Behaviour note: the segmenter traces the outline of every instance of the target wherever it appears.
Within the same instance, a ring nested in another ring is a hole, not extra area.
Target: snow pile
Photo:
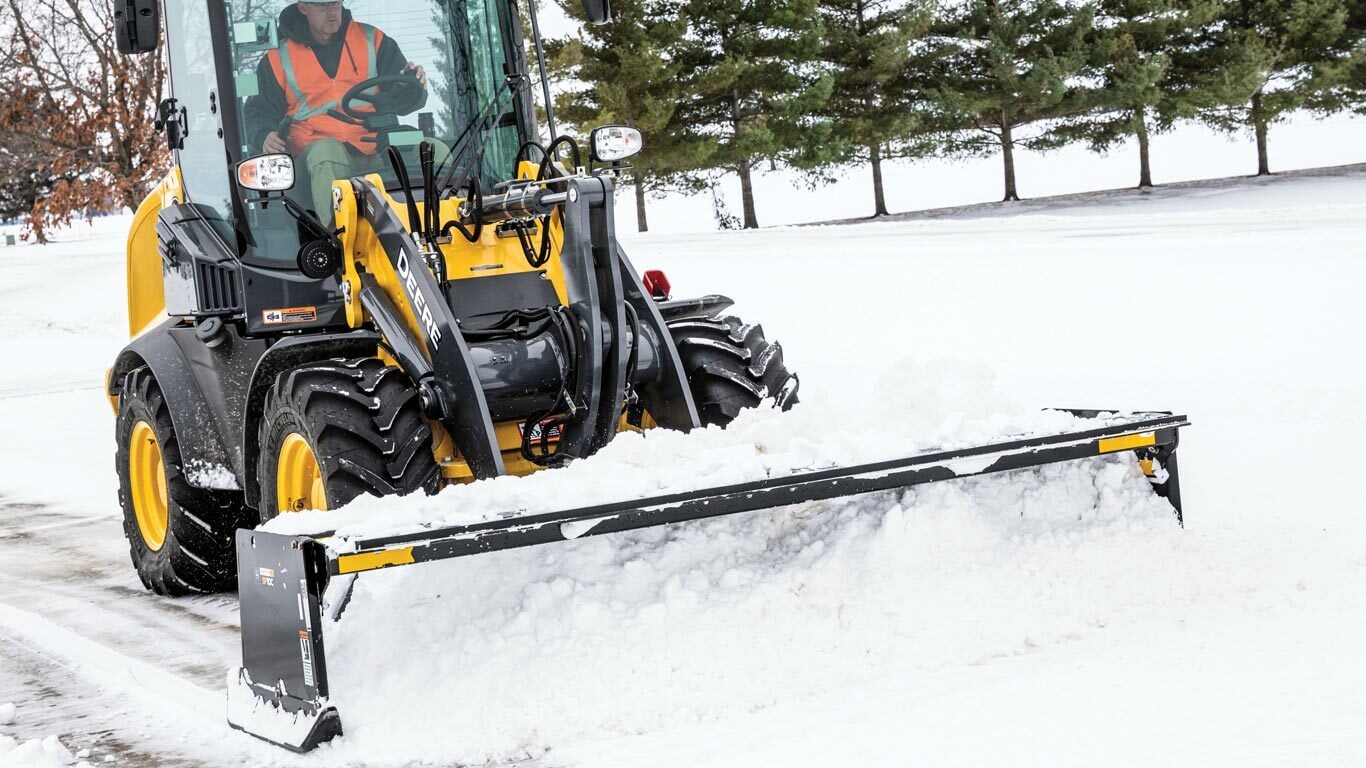
[[[442,759],[468,764],[573,752],[597,741],[709,722],[944,665],[968,665],[1086,636],[1129,614],[1177,599],[1192,589],[1180,563],[1181,541],[1170,505],[1155,496],[1128,453],[1011,474],[928,485],[901,491],[789,507],[364,575],[341,621],[326,630],[331,693],[347,734],[335,747],[349,759]],[[876,403],[808,403],[785,415],[764,408],[745,415],[730,430],[621,436],[598,457],[561,470],[449,489],[435,498],[357,504],[331,516],[346,531],[374,532],[413,523],[467,519],[514,507],[534,511],[744,480],[797,468],[873,460],[1024,433],[1075,428],[1083,421],[1064,413],[1027,411],[994,391],[989,370],[971,364],[906,362],[884,375]],[[292,514],[271,525],[308,529]]]
[[[15,738],[0,733],[0,768],[61,768],[74,765],[78,768],[89,768],[89,764],[79,760],[61,742],[58,736],[51,735],[41,739],[32,739],[21,743]],[[10,725],[16,721],[16,706],[12,703],[0,704],[0,725]],[[88,752],[82,750],[82,757],[87,756]]]
[[[893,365],[879,377],[873,398],[806,402],[786,414],[767,407],[744,412],[728,429],[709,428],[688,434],[663,430],[618,435],[607,447],[589,460],[523,477],[506,476],[475,484],[451,487],[434,497],[396,501],[365,496],[344,509],[277,516],[264,528],[279,533],[314,533],[330,529],[343,536],[372,536],[424,526],[470,523],[511,514],[529,514],[731,484],[808,470],[898,458],[933,450],[973,445],[1007,437],[1078,429],[1089,423],[1064,412],[1024,409],[993,390],[991,371],[983,365],[944,360],[925,363],[906,360]]]
[[[851,501],[805,505],[372,574],[360,579],[343,620],[328,630],[333,698],[347,731],[344,747],[379,747],[389,755],[401,743],[416,757],[441,755],[461,763],[511,759],[594,740],[708,722],[889,678],[910,679],[912,671],[968,665],[1086,636],[1131,613],[1189,598],[1190,586],[1171,509],[1154,495],[1129,460],[1110,458],[862,497]]]

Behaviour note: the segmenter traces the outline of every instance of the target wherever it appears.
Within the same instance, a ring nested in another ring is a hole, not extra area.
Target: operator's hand
[[[276,131],[269,132],[263,141],[262,148],[265,153],[283,153],[287,152],[287,146]]]
[[[411,61],[409,61],[403,71],[404,72],[413,72],[424,89],[427,87],[427,79],[424,68]]]

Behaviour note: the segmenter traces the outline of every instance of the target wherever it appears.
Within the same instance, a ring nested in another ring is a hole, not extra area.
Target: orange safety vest
[[[283,38],[278,47],[267,54],[276,79],[286,93],[286,115],[294,120],[289,130],[287,144],[290,152],[296,154],[317,139],[329,138],[348,143],[364,154],[375,154],[376,142],[361,140],[375,136],[363,126],[349,123],[328,114],[330,110],[340,111],[342,96],[353,86],[376,75],[377,53],[384,34],[375,27],[353,21],[348,26],[344,43],[346,50],[339,61],[335,78],[327,76],[311,47],[293,40]],[[360,111],[373,111],[369,105],[358,105]]]

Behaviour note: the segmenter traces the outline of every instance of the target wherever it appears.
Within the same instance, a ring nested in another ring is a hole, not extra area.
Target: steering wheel
[[[409,71],[398,74],[371,77],[351,87],[340,99],[340,110],[357,121],[364,121],[382,112],[399,115],[407,114],[420,107],[425,100],[426,92],[414,71]],[[361,105],[370,107],[370,111],[362,111]],[[365,93],[373,89],[375,93]],[[380,90],[383,85],[389,87]]]

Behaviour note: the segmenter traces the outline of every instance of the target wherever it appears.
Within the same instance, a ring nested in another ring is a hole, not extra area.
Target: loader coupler
[[[470,524],[417,530],[382,537],[341,539],[323,531],[310,538],[241,530],[237,536],[243,653],[243,668],[230,680],[229,719],[234,727],[302,752],[342,732],[338,713],[329,705],[323,637],[324,616],[322,598],[330,578],[348,574],[345,584],[367,571],[794,504],[906,487],[937,481],[991,474],[1121,452],[1133,452],[1156,493],[1170,500],[1180,521],[1180,493],[1175,452],[1179,428],[1190,424],[1185,416],[1156,412],[1126,414],[1072,410],[1073,415],[1093,420],[1095,427],[1066,433],[1038,435],[860,465],[817,469],[726,486],[539,514],[512,515]],[[346,600],[342,595],[330,613],[339,613]]]
[[[242,649],[242,668],[229,673],[228,719],[231,726],[295,751],[305,752],[341,733],[340,720],[335,709],[327,704],[328,691],[322,627],[322,595],[327,583],[327,554],[322,544],[308,536],[289,536],[241,529],[237,532],[238,586]]]

